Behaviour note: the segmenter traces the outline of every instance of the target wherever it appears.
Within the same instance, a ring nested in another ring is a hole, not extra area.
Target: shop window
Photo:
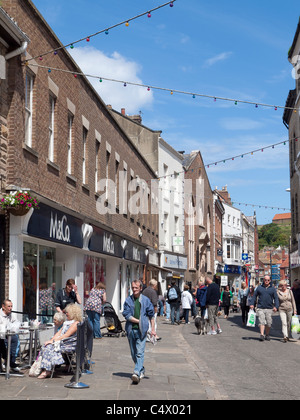
[[[23,258],[24,258],[23,277],[23,316],[25,320],[35,319],[37,317],[35,315],[37,311],[37,264],[38,246],[35,244],[24,243]]]
[[[56,250],[53,248],[36,245],[37,244],[24,243],[23,256],[23,320],[27,321],[38,318],[43,323],[53,322],[53,315],[55,311],[54,303],[57,290],[62,287],[61,282],[61,276],[57,276],[56,265]]]
[[[62,287],[61,283],[61,279],[56,279],[56,272],[55,268],[56,252],[53,248],[39,246],[39,312],[42,316],[42,323],[46,323],[53,322],[53,316],[56,310],[54,303],[56,295],[58,289]]]
[[[85,255],[84,260],[84,305],[90,294],[90,290],[96,286],[100,281],[106,286],[106,262],[104,259]]]

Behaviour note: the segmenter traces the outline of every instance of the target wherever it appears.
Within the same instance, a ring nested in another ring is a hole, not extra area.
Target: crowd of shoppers
[[[134,367],[132,381],[137,384],[145,375],[144,359],[147,337],[152,341],[158,341],[156,315],[165,316],[166,320],[171,320],[171,325],[180,324],[182,317],[185,324],[190,324],[190,318],[197,316],[196,305],[202,318],[207,318],[207,323],[209,327],[208,335],[216,335],[222,333],[219,321],[220,309],[224,309],[224,319],[228,318],[234,295],[227,285],[221,292],[220,285],[207,275],[204,282],[200,281],[194,289],[188,284],[183,285],[182,292],[174,280],[168,285],[164,296],[159,293],[157,280],[152,279],[147,288],[140,280],[131,283],[132,294],[125,300],[123,314],[126,321],[126,331]],[[243,327],[247,322],[249,310],[255,310],[257,316],[260,335],[259,341],[270,341],[270,334],[274,313],[279,312],[282,329],[283,343],[291,340],[291,322],[293,315],[298,315],[300,308],[300,282],[295,280],[290,290],[286,281],[280,281],[277,290],[272,284],[270,276],[265,276],[262,284],[255,288],[242,282],[241,287],[235,294],[241,313]],[[41,351],[42,362],[41,366],[42,371],[38,378],[43,379],[50,377],[53,366],[65,363],[62,354],[65,350],[75,350],[77,327],[84,317],[80,307],[81,301],[75,281],[71,279],[66,282],[66,287],[58,291],[56,298],[56,305],[57,311],[54,316],[55,334],[52,339],[45,343]],[[101,338],[100,319],[106,299],[105,285],[100,282],[91,290],[83,308],[93,328],[94,338]],[[3,303],[0,312],[0,323],[12,323],[16,320],[12,315],[12,302],[7,299]],[[15,362],[17,351],[18,339],[17,335],[12,338],[11,353],[11,369],[19,370]],[[5,361],[7,343],[4,339],[0,339],[0,347],[1,355]],[[61,345],[57,352],[58,341]]]

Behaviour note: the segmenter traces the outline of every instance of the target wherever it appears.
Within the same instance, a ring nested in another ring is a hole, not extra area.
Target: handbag
[[[41,353],[39,353],[39,354],[36,361],[33,364],[30,369],[29,374],[30,377],[36,377],[40,375],[42,368],[41,370],[41,366],[42,358]]]
[[[255,327],[256,319],[256,313],[251,309],[248,314],[247,325],[247,327]]]

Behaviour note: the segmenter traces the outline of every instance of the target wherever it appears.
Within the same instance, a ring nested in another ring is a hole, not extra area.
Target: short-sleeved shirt
[[[85,305],[84,310],[87,311],[87,310],[96,312],[101,314],[102,313],[103,301],[103,296],[106,290],[102,289],[98,289],[94,288],[90,291],[90,295]]]
[[[78,303],[77,300],[76,293],[72,290],[68,296],[65,290],[66,289],[60,289],[57,294],[56,297],[55,303],[55,307],[59,307],[62,311],[63,310],[65,309],[67,305],[71,304]]]

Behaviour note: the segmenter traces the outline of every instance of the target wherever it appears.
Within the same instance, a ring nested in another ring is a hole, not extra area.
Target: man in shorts
[[[258,286],[254,293],[253,297],[251,301],[250,309],[254,309],[254,305],[258,297],[257,310],[258,322],[260,330],[260,341],[270,341],[270,331],[272,324],[272,317],[273,313],[277,311],[279,307],[279,302],[277,293],[276,289],[272,286],[270,276],[265,276],[264,279],[263,284]]]

